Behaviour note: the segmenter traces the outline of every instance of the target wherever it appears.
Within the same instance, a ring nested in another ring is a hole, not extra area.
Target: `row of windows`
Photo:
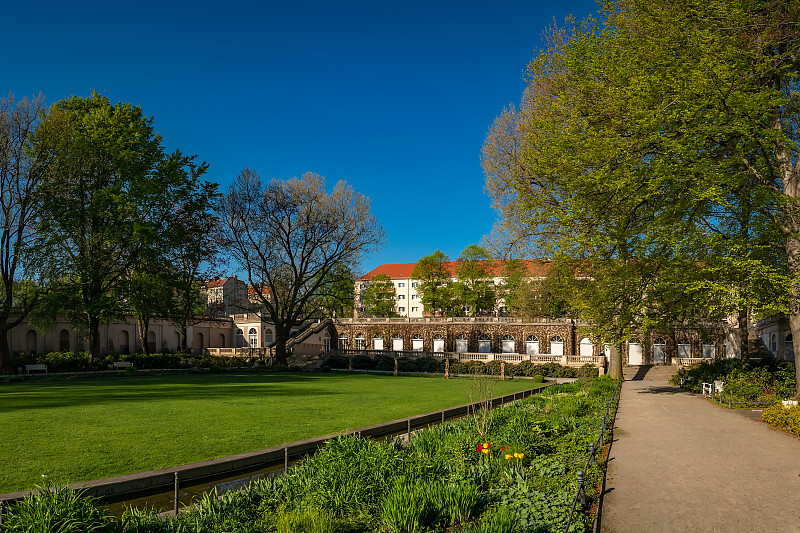
[[[376,350],[390,349],[396,351],[404,351],[404,339],[402,335],[398,334],[393,335],[391,341],[391,348],[385,345],[383,336],[379,334],[373,336],[371,349]],[[539,339],[535,336],[528,336],[525,342],[525,353],[534,355],[539,354]],[[501,340],[501,353],[516,353],[515,339],[510,335],[506,335]],[[563,355],[563,339],[557,335],[550,339],[551,355]],[[478,353],[491,353],[491,339],[489,335],[483,334],[478,339]],[[468,352],[468,337],[462,333],[455,338],[455,353]],[[445,340],[443,335],[434,335],[432,352],[445,352]],[[424,351],[424,343],[422,335],[414,334],[411,340],[411,351]],[[354,349],[363,350],[367,349],[365,335],[357,334],[354,340]],[[348,349],[348,337],[342,334],[339,338],[339,349]],[[582,348],[588,343],[589,349],[594,348],[588,338],[581,340]]]

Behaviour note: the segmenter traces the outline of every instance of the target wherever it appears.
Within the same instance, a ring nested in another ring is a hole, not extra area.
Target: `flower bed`
[[[406,447],[397,442],[377,442],[352,436],[335,439],[283,475],[253,482],[243,491],[226,493],[220,499],[213,493],[205,496],[192,511],[165,521],[152,511],[130,511],[120,520],[101,521],[96,531],[136,532],[233,531],[246,533],[321,532],[415,532],[508,533],[564,531],[577,490],[576,473],[585,468],[589,445],[596,440],[600,421],[617,382],[604,377],[549,388],[541,394],[491,412],[488,427],[471,417],[416,433]],[[594,489],[601,481],[602,465],[593,465],[586,473],[586,505],[574,516],[569,531],[588,531],[593,520],[588,510],[597,499]],[[17,511],[30,508],[31,501],[8,508],[2,532],[26,531],[36,513]],[[43,510],[38,516],[57,514]]]

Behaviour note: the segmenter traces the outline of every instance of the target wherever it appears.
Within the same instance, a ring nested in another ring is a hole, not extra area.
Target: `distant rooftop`
[[[416,266],[416,263],[401,263],[397,264],[382,264],[358,279],[367,281],[380,274],[386,274],[392,279],[409,279]],[[550,262],[546,260],[530,259],[524,260],[530,276],[537,277],[541,277],[546,276],[550,268]],[[493,260],[489,272],[497,277],[502,276],[505,268],[506,261],[500,260]],[[454,278],[456,276],[458,263],[457,261],[448,261],[444,264]]]

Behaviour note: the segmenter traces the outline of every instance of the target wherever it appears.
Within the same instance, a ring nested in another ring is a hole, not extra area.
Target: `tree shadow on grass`
[[[109,405],[119,403],[152,402],[162,400],[182,400],[186,401],[224,399],[257,399],[301,394],[305,396],[329,396],[345,394],[332,383],[327,387],[321,386],[324,379],[331,383],[331,377],[320,374],[216,374],[208,375],[151,376],[65,382],[29,384],[0,389],[0,413],[9,413],[22,410]]]

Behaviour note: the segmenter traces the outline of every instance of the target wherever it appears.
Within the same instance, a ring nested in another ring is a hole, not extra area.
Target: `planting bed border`
[[[288,464],[316,451],[327,441],[342,435],[356,434],[362,437],[377,439],[406,432],[410,434],[413,430],[438,424],[473,413],[481,408],[482,402],[476,402],[383,423],[285,444],[257,451],[167,468],[72,484],[68,488],[81,491],[87,496],[97,498],[102,503],[116,503],[136,498],[170,491],[179,482],[182,487],[195,485],[276,466]],[[490,400],[490,408],[495,408],[537,394],[554,383],[549,383],[515,393],[495,397]],[[0,510],[3,503],[20,500],[35,490],[0,494]]]

